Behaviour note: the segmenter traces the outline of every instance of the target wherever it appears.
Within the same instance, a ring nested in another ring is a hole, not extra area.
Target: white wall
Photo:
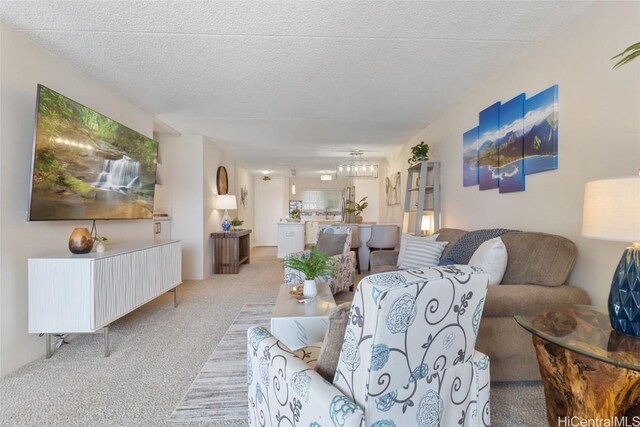
[[[387,203],[383,196],[381,199],[380,186],[380,180],[384,181],[383,177],[376,179],[354,179],[353,183],[355,187],[355,201],[359,202],[363,197],[367,197],[367,201],[369,205],[363,212],[362,216],[363,218],[363,222],[372,222],[379,223],[380,214],[380,203]]]
[[[202,213],[204,209],[204,201],[201,196],[204,190],[203,175],[203,166],[204,138],[200,135],[189,135],[173,136],[166,134],[161,134],[157,136],[160,147],[160,153],[162,160],[161,173],[162,185],[157,187],[160,191],[156,194],[156,205],[172,213],[171,237],[182,240],[183,251],[182,264],[182,276],[184,280],[199,280],[204,277],[203,246],[204,225],[202,219]]]
[[[423,140],[431,147],[431,159],[442,161],[442,180],[443,226],[467,229],[498,227],[545,232],[563,235],[577,243],[580,255],[569,282],[586,290],[596,305],[605,305],[613,273],[625,244],[586,239],[581,236],[582,209],[584,185],[586,181],[608,177],[637,174],[640,158],[640,59],[613,71],[610,58],[640,39],[640,2],[597,4],[588,15],[568,25],[540,46],[489,79],[472,92],[458,105],[434,122],[389,156],[387,168],[403,171],[403,183],[406,183],[406,164],[411,146]],[[497,101],[505,101],[522,92],[530,96],[557,83],[559,87],[559,169],[526,177],[526,192],[499,194],[497,190],[479,191],[477,187],[462,187],[462,133],[478,125],[478,112]],[[401,221],[401,208],[384,209],[383,216],[388,221]]]
[[[242,228],[251,229],[252,233],[250,237],[251,247],[255,246],[255,221],[254,216],[255,176],[242,167],[236,165],[235,179],[236,177],[236,186],[235,193],[237,197],[238,208],[237,213],[238,218],[244,221]],[[245,185],[248,192],[248,196],[246,206],[242,207],[240,200],[240,190]]]
[[[172,212],[172,238],[182,240],[183,248],[183,260],[182,271],[184,280],[201,280],[213,274],[212,254],[213,248],[210,233],[221,230],[223,212],[215,209],[217,193],[216,180],[218,166],[223,166],[227,169],[229,194],[234,194],[236,188],[235,171],[235,160],[218,147],[213,141],[200,135],[188,135],[174,136],[166,134],[158,134],[162,161],[161,172],[162,185],[157,187],[156,206],[168,212]],[[237,210],[232,210],[228,213],[232,219],[237,215]]]
[[[28,205],[36,94],[36,84],[41,83],[148,136],[152,136],[153,118],[126,100],[26,39],[5,24],[0,23],[0,220],[0,343],[0,375],[4,375],[44,354],[44,339],[27,333],[27,258],[57,252],[66,252],[69,235],[74,227],[91,227],[91,221],[27,222],[25,218]],[[99,231],[113,242],[153,239],[152,220],[134,221],[98,221]]]
[[[236,190],[236,184],[235,173],[236,169],[235,160],[229,156],[212,141],[205,138],[204,149],[202,158],[203,164],[203,174],[202,178],[204,182],[202,197],[204,201],[203,210],[203,216],[204,232],[202,236],[203,258],[203,267],[204,265],[203,277],[207,277],[213,274],[213,242],[210,237],[210,233],[222,230],[222,219],[224,212],[215,209],[217,197],[217,171],[219,166],[223,166],[226,168],[228,177],[228,195],[236,195],[236,205],[240,205],[239,196]],[[229,210],[228,213],[232,219],[238,215],[238,210]]]

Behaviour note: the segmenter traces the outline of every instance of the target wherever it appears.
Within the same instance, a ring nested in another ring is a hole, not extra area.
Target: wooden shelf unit
[[[422,218],[425,211],[433,213],[434,231],[440,228],[441,203],[440,205],[440,162],[434,161],[422,161],[408,168],[407,183],[404,210],[405,214],[415,213],[415,218],[413,230],[414,234],[419,235],[422,231]],[[412,193],[417,194],[417,201],[412,198]],[[411,225],[408,226],[408,233],[412,229]]]

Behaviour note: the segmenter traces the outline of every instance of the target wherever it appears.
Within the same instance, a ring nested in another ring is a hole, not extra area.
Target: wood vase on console
[[[363,222],[363,217],[361,216],[356,216],[355,219],[355,223],[360,224]]]
[[[75,228],[72,232],[69,239],[69,249],[72,253],[77,254],[83,254],[88,253],[92,250],[93,246],[93,239],[88,229],[86,228]]]

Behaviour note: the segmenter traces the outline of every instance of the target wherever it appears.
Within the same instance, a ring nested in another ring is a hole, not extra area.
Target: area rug
[[[246,374],[247,358],[246,353],[247,339],[246,330],[255,324],[269,328],[269,319],[274,307],[274,303],[268,304],[254,304],[245,304],[189,388],[181,401],[168,419],[167,423],[207,423],[218,420],[232,420],[243,421],[247,420],[247,391]]]
[[[189,388],[181,401],[167,420],[167,425],[184,424],[204,426],[247,426],[246,343],[246,330],[253,325],[260,325],[268,328],[270,316],[273,310],[274,304],[261,304],[255,303],[244,305],[212,354]],[[523,427],[547,425],[545,403],[542,385],[536,381],[528,383],[492,383],[491,388],[491,420],[493,426]]]

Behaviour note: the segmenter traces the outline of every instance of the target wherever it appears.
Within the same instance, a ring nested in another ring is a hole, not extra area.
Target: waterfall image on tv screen
[[[44,86],[39,84],[32,181],[29,220],[114,219],[135,219],[152,218],[154,197],[156,165],[158,146],[157,142]]]

